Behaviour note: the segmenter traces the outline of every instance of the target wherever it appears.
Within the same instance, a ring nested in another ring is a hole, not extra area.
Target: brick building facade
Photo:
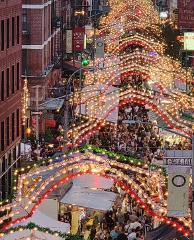
[[[19,158],[20,154],[21,124],[20,120],[21,116],[21,55],[22,51],[21,46],[21,17],[22,5],[21,0],[12,0],[8,1],[2,0],[0,2],[0,173],[5,172],[5,170]],[[0,200],[6,198],[10,195],[11,191],[12,175],[12,170],[10,169],[0,180]],[[15,166],[19,164],[19,160],[15,165]]]
[[[61,6],[61,0],[23,0],[22,9],[22,47],[23,65],[22,71],[23,77],[27,76],[29,86],[30,90],[30,107],[33,111],[37,103],[39,104],[47,98],[49,94],[49,90],[60,78],[60,73],[59,69],[54,68],[56,60],[60,54],[60,26],[57,26],[57,16],[60,16]],[[44,119],[39,121],[40,127],[40,133],[44,131]]]

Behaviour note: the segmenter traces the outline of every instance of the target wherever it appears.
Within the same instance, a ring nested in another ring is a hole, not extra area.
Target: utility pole
[[[82,88],[82,68],[81,70],[82,66],[82,51],[80,54],[80,64],[79,79],[79,84],[80,98],[80,109],[79,110],[80,112],[79,112],[81,116],[81,104]]]
[[[65,100],[64,115],[64,142],[65,144],[67,140],[68,141],[67,133],[69,129],[68,130],[69,126],[69,101],[68,96],[67,85],[66,88],[66,93]]]
[[[96,20],[97,22],[96,17],[96,9],[95,10],[95,16],[93,25],[94,29],[93,44],[93,69],[95,69],[95,53],[96,55],[95,49],[96,45],[95,47],[96,43],[96,23],[97,25]],[[95,71],[95,70],[93,70],[94,72],[93,71],[94,77],[94,85],[95,83],[96,78]],[[96,8],[96,5],[95,7]]]
[[[69,129],[69,98],[68,87],[71,83],[73,80],[74,75],[78,72],[82,72],[83,67],[80,67],[80,68],[73,72],[72,74],[67,81],[66,84],[65,89],[66,87],[65,95],[65,99],[64,116],[64,140],[66,141],[68,140],[67,133]],[[81,88],[81,74],[80,76],[80,90]],[[81,65],[81,60],[80,63]],[[74,95],[73,98],[74,100]]]
[[[39,113],[38,115],[39,107],[39,90],[40,86],[38,85],[37,85],[33,88],[35,88],[35,101],[36,103],[35,108],[37,113],[36,114],[36,147],[37,161],[39,158]]]
[[[68,90],[68,82],[69,81],[65,82],[65,87],[64,108],[64,119],[63,123],[64,135],[64,148],[68,139],[67,135],[69,123],[69,107]],[[61,33],[61,44],[60,49],[61,47],[61,74],[63,77],[63,73],[64,57],[64,45],[65,47],[64,41],[65,43],[64,39],[65,29],[63,16],[61,15],[60,29]]]
[[[35,88],[35,92],[36,106],[36,110],[38,114],[39,108],[39,87],[38,84]],[[37,144],[38,146],[39,138],[39,116],[40,115],[36,114],[36,138]]]

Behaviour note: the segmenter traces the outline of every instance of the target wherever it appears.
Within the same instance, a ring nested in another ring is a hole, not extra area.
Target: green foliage
[[[45,140],[46,142],[50,142],[53,138],[52,132],[51,129],[48,128],[45,133]]]
[[[145,165],[145,162],[143,160],[131,157],[126,156],[122,154],[113,152],[108,150],[91,145],[86,145],[80,148],[79,149],[80,152],[86,152],[84,151],[89,150],[93,152],[94,153],[100,154],[104,154],[108,156],[109,158],[113,158],[117,160],[125,163],[129,163],[135,165],[141,166]],[[151,170],[161,169],[163,172],[166,176],[164,168],[161,167],[154,164],[147,164],[148,168]]]
[[[10,231],[16,232],[20,230],[20,229],[27,230],[33,230],[37,229],[38,231],[46,233],[46,232],[52,235],[57,235],[62,238],[66,240],[82,240],[82,237],[78,235],[74,235],[63,233],[58,231],[54,231],[48,228],[42,227],[32,222],[28,223],[26,226],[19,226],[15,228],[11,228],[3,233],[6,234],[6,235],[10,233]]]

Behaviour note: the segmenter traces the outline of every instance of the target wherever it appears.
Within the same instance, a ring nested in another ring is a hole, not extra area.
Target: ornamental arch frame
[[[87,140],[104,126],[105,120],[117,107],[122,107],[130,103],[135,103],[143,106],[147,105],[150,110],[151,110],[159,116],[166,123],[168,127],[177,131],[181,134],[183,134],[189,138],[191,137],[192,131],[191,129],[187,128],[187,132],[179,127],[185,127],[185,125],[181,124],[174,120],[170,119],[169,118],[167,114],[160,110],[158,105],[151,102],[151,99],[147,99],[145,98],[141,101],[140,96],[136,96],[131,94],[132,95],[125,95],[118,105],[116,104],[112,106],[107,110],[105,115],[103,119],[97,120],[94,124],[89,126],[82,130],[85,133],[81,134],[83,133],[77,135],[76,139],[74,139],[74,143],[76,146],[80,145],[83,141]],[[69,144],[70,146],[74,146],[70,143]]]
[[[102,172],[101,171],[96,173],[91,170],[92,165],[93,166],[98,166],[98,164],[94,160],[90,159],[90,162],[86,161],[85,162],[83,157],[83,162],[79,165],[77,165],[77,161],[73,164],[68,167],[70,168],[65,168],[65,172],[66,174],[68,170],[69,171],[66,177],[61,175],[58,179],[56,174],[56,179],[54,177],[52,180],[53,183],[49,185],[49,190],[48,188],[45,192],[41,193],[41,198],[38,199],[32,207],[30,211],[27,216],[23,216],[19,218],[17,218],[7,225],[3,227],[3,231],[7,230],[15,224],[19,224],[20,222],[24,221],[28,218],[31,217],[38,207],[47,196],[60,186],[65,183],[71,179],[73,179],[78,176],[81,176],[87,174],[91,174],[108,178],[112,180],[117,184],[139,204],[141,208],[143,208],[147,214],[154,218],[159,220],[176,228],[185,235],[189,236],[189,233],[187,229],[179,223],[175,221],[173,221],[167,217],[165,216],[159,215],[151,209],[147,203],[139,197],[138,193],[132,189],[131,184],[133,182],[128,183],[127,179],[131,177],[129,177],[124,174],[119,173],[112,176],[109,175],[109,172],[111,170],[111,166],[109,169],[106,164],[101,165],[101,166],[104,170],[104,166],[105,168],[108,172],[108,173]],[[84,171],[81,171],[80,168],[81,165],[85,166],[89,168]],[[26,180],[25,176],[21,176],[20,180]],[[53,170],[52,169],[52,167],[56,164],[54,164],[47,169]],[[40,171],[36,171],[34,174],[36,175]],[[145,169],[142,172],[142,174],[147,171]],[[76,172],[72,172],[73,169],[76,169]],[[40,185],[40,189],[41,187],[43,185]],[[136,171],[140,171],[140,168],[139,170]],[[114,169],[113,174],[115,170]],[[56,180],[57,179],[57,181],[53,181]],[[32,172],[31,175],[33,174]]]

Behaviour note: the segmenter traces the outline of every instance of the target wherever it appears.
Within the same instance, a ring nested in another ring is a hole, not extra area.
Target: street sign
[[[184,35],[184,50],[193,51],[194,51],[194,32],[185,32]]]
[[[96,39],[96,58],[104,58],[104,39],[100,38]]]
[[[164,165],[170,165],[185,166],[192,166],[192,158],[184,158],[168,157],[164,157],[163,162]]]

